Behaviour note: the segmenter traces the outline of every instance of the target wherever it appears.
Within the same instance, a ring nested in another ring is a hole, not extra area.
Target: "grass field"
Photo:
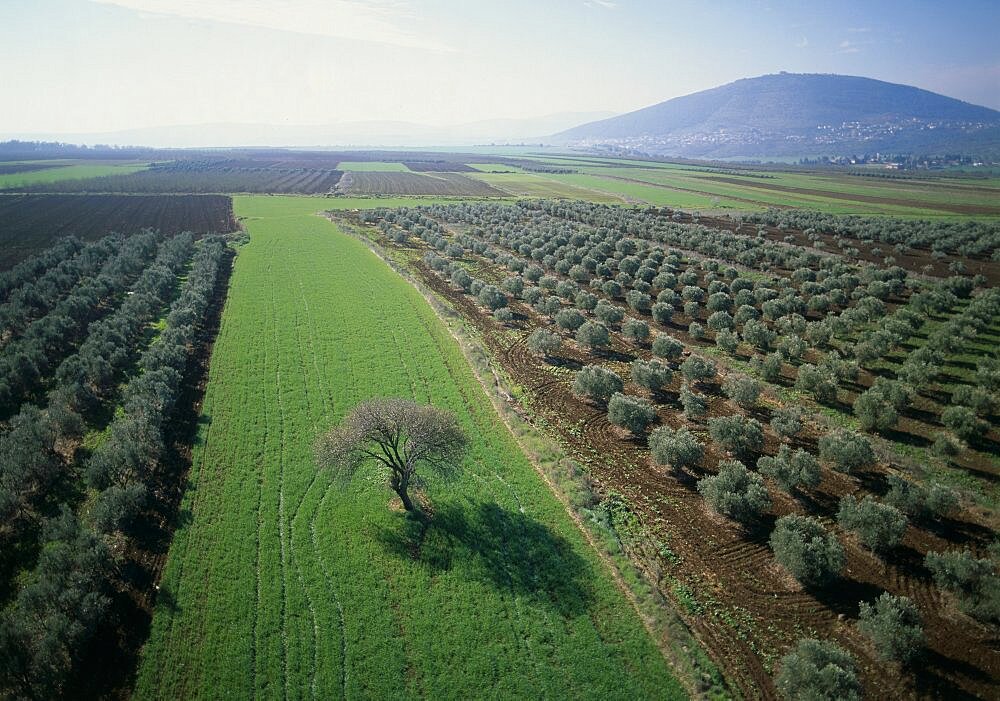
[[[357,201],[266,197],[236,197],[236,213],[246,218],[252,240],[239,254],[214,354],[181,522],[164,571],[152,630],[139,673],[135,698],[581,698],[677,698],[684,693],[606,569],[504,430],[456,344],[420,295],[358,242],[311,213],[320,208],[356,206]],[[387,507],[389,492],[376,479],[360,475],[347,485],[334,484],[313,465],[310,447],[315,436],[361,400],[374,395],[403,395],[453,410],[473,440],[462,478],[450,485],[429,481],[436,516],[422,540],[407,520]]]
[[[85,165],[69,165],[41,170],[0,175],[0,189],[18,187],[32,184],[57,182],[69,180],[76,180],[111,175],[125,175],[147,169],[146,165],[135,164],[131,165],[103,165],[87,164]]]
[[[625,204],[625,197],[595,189],[591,189],[557,181],[551,176],[516,172],[514,173],[487,173],[473,174],[469,177],[485,182],[498,189],[516,196],[551,198],[566,198],[612,204]]]

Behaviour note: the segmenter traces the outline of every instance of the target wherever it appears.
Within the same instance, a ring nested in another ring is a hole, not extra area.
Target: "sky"
[[[375,120],[401,121],[440,126],[492,119],[516,119],[572,112],[624,112],[745,77],[784,71],[852,74],[913,85],[1000,110],[1000,0],[905,1],[853,0],[823,1],[573,0],[0,0],[0,134],[87,133],[160,126],[218,123],[309,125]]]

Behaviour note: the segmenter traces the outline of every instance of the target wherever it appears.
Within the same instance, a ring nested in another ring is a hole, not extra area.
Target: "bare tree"
[[[410,486],[419,484],[418,467],[424,465],[442,475],[449,476],[458,470],[457,464],[466,448],[468,439],[451,413],[434,407],[399,398],[374,398],[358,404],[339,425],[318,440],[316,451],[319,464],[344,477],[349,477],[371,459],[389,470],[389,485],[400,498],[403,506],[409,512],[418,512],[408,493]]]

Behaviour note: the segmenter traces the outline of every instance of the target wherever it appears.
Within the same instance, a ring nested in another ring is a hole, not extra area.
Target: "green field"
[[[732,171],[723,163],[708,165],[650,162],[589,156],[525,156],[520,157],[543,164],[576,168],[579,174],[550,176],[564,183],[620,195],[639,203],[686,208],[754,210],[776,205],[807,208],[835,214],[947,217],[994,216],[1000,214],[1000,186],[995,179],[961,180],[940,177],[900,178],[862,177],[832,170],[828,172]],[[956,209],[956,207],[987,208],[982,211]]]
[[[517,172],[513,173],[491,173],[467,174],[472,178],[483,181],[498,189],[516,196],[550,198],[567,198],[604,203],[625,204],[625,198],[602,190],[591,189],[557,181],[554,176]]]
[[[489,162],[471,162],[464,165],[485,173],[497,172],[500,173],[520,173],[524,172],[520,166],[501,163]]]
[[[402,163],[398,162],[364,161],[342,161],[337,164],[337,170],[361,172],[410,172],[409,168]]]
[[[98,177],[110,175],[125,175],[146,169],[148,165],[134,164],[111,165],[95,164],[80,164],[63,166],[41,170],[0,175],[0,189],[25,186],[33,184],[57,182],[67,180],[74,180]]]
[[[237,197],[236,214],[246,218],[251,240],[239,253],[214,354],[182,517],[163,574],[152,629],[139,672],[135,698],[678,698],[684,693],[602,562],[526,460],[498,418],[456,344],[421,296],[362,245],[312,213],[321,207],[356,207],[359,201],[300,198]],[[360,474],[347,485],[336,484],[314,466],[310,448],[315,436],[366,397],[399,394],[453,410],[472,439],[463,477],[451,484],[429,480],[435,518],[421,541],[412,522],[388,508],[390,492],[376,479]]]

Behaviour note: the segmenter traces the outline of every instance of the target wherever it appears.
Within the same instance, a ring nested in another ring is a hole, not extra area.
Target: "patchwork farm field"
[[[41,181],[27,184],[7,186],[6,190],[23,192],[126,194],[201,193],[280,193],[325,194],[331,192],[340,180],[342,172],[332,167],[301,167],[284,163],[218,160],[214,161],[182,161],[159,164],[129,173],[102,174],[98,176],[71,180]]]
[[[141,171],[146,168],[147,164],[121,164],[65,163],[8,163],[0,162],[0,189],[13,189],[38,184],[48,184],[73,180],[79,180],[112,175],[125,175]]]
[[[244,218],[251,238],[238,256],[215,348],[181,521],[164,568],[153,625],[138,674],[135,698],[405,698],[682,698],[684,692],[607,569],[506,432],[457,345],[420,294],[357,241],[314,213],[322,204],[312,199],[237,197],[235,213]],[[361,474],[348,484],[335,483],[313,463],[312,440],[362,399],[380,395],[400,395],[452,410],[472,441],[457,482],[428,481],[433,517],[425,530],[390,508],[385,487]]]
[[[337,187],[337,191],[350,196],[367,195],[425,195],[440,196],[501,197],[506,194],[488,184],[459,173],[444,172],[424,173],[372,170],[364,171],[347,171]]]
[[[47,195],[0,195],[0,271],[12,266],[25,258],[50,246],[57,238],[72,235],[84,240],[94,240],[112,232],[130,234],[149,228],[171,235],[187,231],[198,234],[231,232],[237,229],[230,197],[218,195]]]

